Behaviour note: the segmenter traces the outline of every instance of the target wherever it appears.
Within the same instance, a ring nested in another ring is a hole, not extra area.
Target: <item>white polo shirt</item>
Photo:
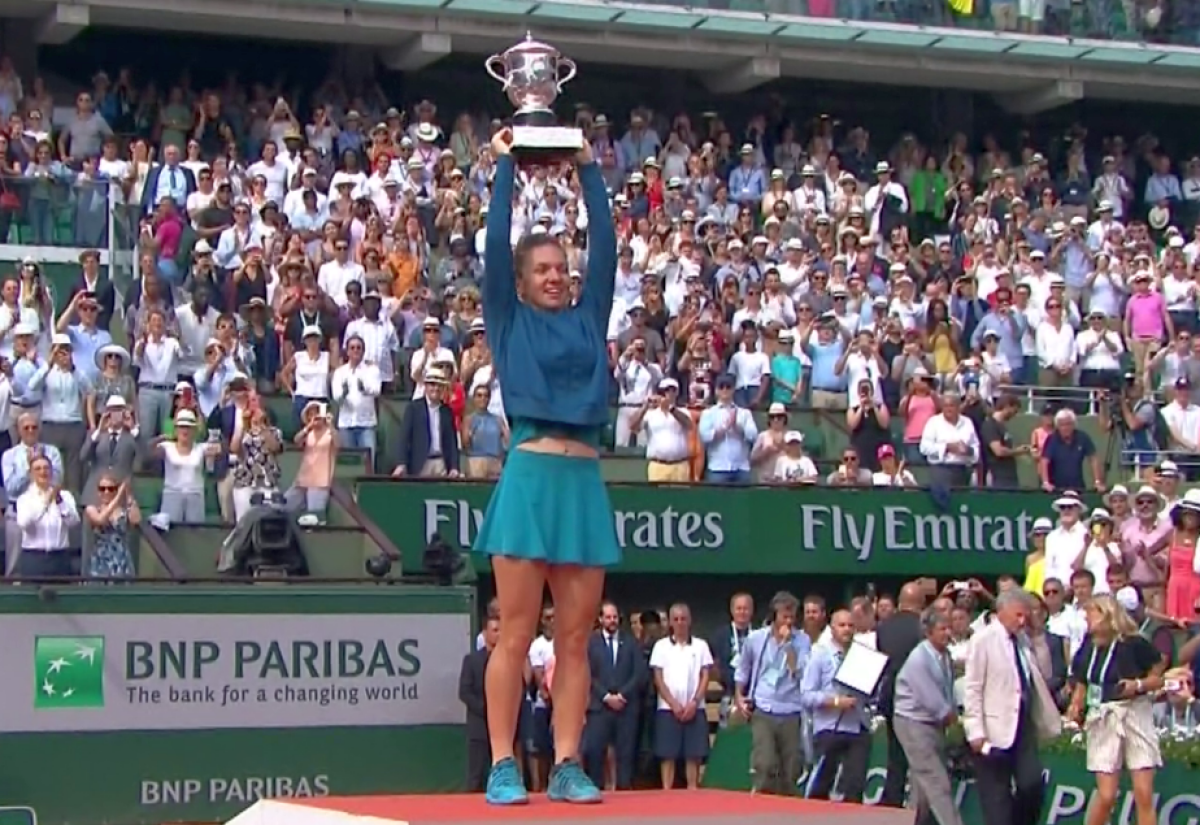
[[[547,668],[555,658],[552,640],[548,639],[543,635],[539,635],[530,645],[528,657],[531,668]],[[545,708],[546,704],[543,698],[537,693],[533,704],[534,708]]]
[[[649,667],[661,671],[663,684],[675,700],[681,704],[687,704],[699,691],[702,672],[705,668],[712,669],[713,659],[709,647],[703,639],[694,636],[689,643],[677,644],[668,637],[658,640],[652,650]],[[657,709],[668,711],[670,707],[660,695],[657,699]]]
[[[674,415],[659,408],[654,408],[647,411],[643,419],[643,427],[648,435],[646,454],[647,460],[668,463],[675,463],[688,459],[690,452],[687,431]]]

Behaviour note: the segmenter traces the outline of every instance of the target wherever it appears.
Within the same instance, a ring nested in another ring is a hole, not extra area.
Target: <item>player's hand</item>
[[[513,134],[510,128],[506,127],[499,130],[492,138],[490,143],[492,150],[494,156],[510,155],[513,141]]]
[[[581,165],[593,163],[595,159],[590,143],[585,137],[582,147],[576,152],[576,164]]]

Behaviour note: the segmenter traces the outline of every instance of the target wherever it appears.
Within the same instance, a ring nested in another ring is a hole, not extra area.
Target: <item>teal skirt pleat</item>
[[[538,453],[518,449],[510,451],[472,549],[492,555],[544,561],[550,564],[608,567],[620,563],[621,550],[616,533],[613,512],[597,459]]]

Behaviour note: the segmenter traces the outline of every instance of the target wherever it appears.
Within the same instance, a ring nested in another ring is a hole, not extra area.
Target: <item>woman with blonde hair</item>
[[[1118,796],[1121,770],[1126,769],[1130,774],[1138,825],[1156,825],[1154,775],[1162,763],[1150,696],[1162,688],[1166,663],[1156,648],[1139,633],[1137,625],[1112,595],[1104,594],[1093,597],[1084,609],[1089,633],[1073,659],[1071,681],[1072,689],[1067,718],[1082,723],[1087,739],[1087,768],[1096,777],[1097,789],[1086,819],[1086,825],[1104,825],[1109,821]]]
[[[136,528],[141,522],[141,512],[133,496],[128,479],[121,484],[111,473],[104,473],[97,483],[98,503],[87,506],[84,513],[87,522],[92,529],[94,544],[88,562],[87,576],[94,578],[133,578],[135,574],[134,563],[128,541],[129,528]]]
[[[308,401],[302,412],[303,428],[295,435],[294,444],[303,451],[300,466],[292,485],[284,495],[290,509],[322,517],[327,509],[339,444],[338,434],[331,425],[332,417],[326,403],[319,401]]]

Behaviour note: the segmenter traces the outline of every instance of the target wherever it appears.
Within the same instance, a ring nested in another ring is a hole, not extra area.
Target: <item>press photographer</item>
[[[1159,433],[1158,418],[1158,408],[1152,395],[1148,393],[1140,378],[1134,373],[1128,372],[1123,375],[1122,385],[1116,390],[1102,390],[1098,395],[1098,410],[1101,430],[1109,435],[1108,446],[1105,452],[1106,463],[1110,461],[1119,444],[1121,465],[1128,467],[1152,466],[1156,462],[1158,449],[1166,446],[1163,440],[1166,433]]]

